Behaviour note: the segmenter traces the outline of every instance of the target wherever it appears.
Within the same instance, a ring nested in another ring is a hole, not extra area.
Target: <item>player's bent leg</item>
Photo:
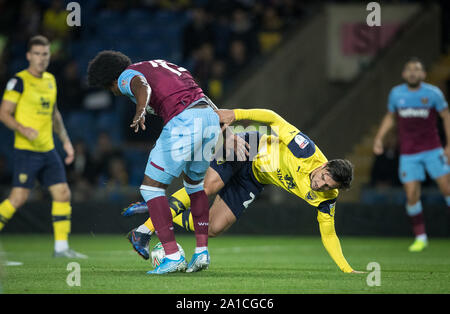
[[[9,195],[0,205],[0,231],[2,230],[8,221],[12,218],[15,213],[17,209],[24,205],[28,198],[30,193],[30,189],[26,188],[18,187],[13,187]]]
[[[228,229],[237,221],[236,217],[229,207],[219,195],[217,195],[212,206],[210,210],[209,229],[209,237],[215,237],[219,235]]]
[[[412,252],[419,252],[423,250],[428,244],[426,231],[425,230],[425,225],[422,204],[420,198],[420,181],[410,181],[404,183],[404,189],[406,194],[407,200],[406,208],[415,237],[415,240],[411,246],[410,244],[409,251]]]

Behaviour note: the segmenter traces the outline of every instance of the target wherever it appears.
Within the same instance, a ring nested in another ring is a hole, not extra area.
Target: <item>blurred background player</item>
[[[348,160],[338,159],[329,161],[312,140],[273,111],[264,109],[254,109],[248,110],[237,109],[233,110],[219,110],[220,122],[226,125],[239,120],[250,120],[270,125],[277,135],[262,135],[258,132],[248,132],[240,134],[250,146],[249,159],[245,161],[213,159],[205,177],[205,190],[208,195],[216,195],[210,211],[209,236],[214,237],[231,227],[239,218],[243,212],[259,195],[267,184],[273,184],[303,199],[311,205],[317,208],[317,217],[323,244],[332,258],[341,270],[346,273],[359,273],[350,266],[343,255],[339,240],[335,232],[334,223],[335,204],[339,193],[337,189],[349,189],[353,176],[353,166]],[[190,231],[196,230],[189,210],[190,204],[185,189],[180,189],[169,198],[175,223]],[[130,240],[134,248],[143,258],[148,258],[148,242],[154,229],[150,217],[143,225],[131,231],[132,236]],[[134,203],[122,213],[126,216],[140,212],[145,203]]]
[[[414,243],[409,247],[409,251],[416,252],[422,251],[428,243],[421,199],[421,182],[426,179],[425,171],[435,180],[446,201],[448,209],[450,206],[450,192],[449,175],[450,169],[448,162],[450,155],[450,116],[447,103],[441,91],[438,87],[423,82],[426,75],[423,64],[418,58],[411,58],[406,62],[402,75],[405,83],[392,88],[388,100],[388,111],[384,117],[374,140],[373,150],[375,154],[379,155],[383,153],[383,139],[387,132],[397,123],[398,138],[400,146],[399,177],[404,187],[407,200],[406,209],[411,222],[413,231],[416,237]],[[447,141],[444,150],[440,140],[437,124],[438,114],[442,119]]]
[[[110,90],[116,96],[123,95],[129,97],[136,105],[136,113],[130,126],[134,131],[145,130],[145,112],[154,113],[164,119],[164,128],[149,156],[143,181],[140,187],[141,194],[146,202],[158,236],[164,248],[166,256],[162,263],[154,270],[147,274],[161,274],[178,271],[197,272],[208,267],[210,258],[207,247],[208,239],[209,203],[203,187],[203,180],[220,132],[219,119],[203,92],[186,69],[162,60],[152,60],[131,64],[131,60],[125,55],[116,51],[102,51],[89,63],[88,72],[89,84]],[[172,217],[165,191],[174,178],[178,177],[183,173],[184,185],[189,196],[195,225],[196,245],[195,253],[188,265],[178,249],[173,229]]]
[[[0,110],[0,119],[7,127],[15,132],[14,153],[13,187],[8,197],[0,205],[0,231],[18,209],[26,202],[37,178],[43,186],[47,186],[52,198],[52,215],[54,235],[54,257],[85,258],[86,256],[69,248],[68,239],[71,228],[71,193],[67,183],[64,165],[54,146],[53,131],[59,136],[66,154],[65,163],[70,165],[74,158],[74,150],[63,123],[62,117],[56,105],[57,86],[54,76],[46,71],[50,61],[50,43],[46,37],[38,35],[33,37],[29,40],[26,57],[29,63],[28,68],[17,73],[7,84],[3,97]]]

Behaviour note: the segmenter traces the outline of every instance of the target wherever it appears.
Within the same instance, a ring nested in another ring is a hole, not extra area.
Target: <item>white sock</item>
[[[198,253],[200,253],[208,249],[206,248],[208,247],[196,247],[195,250],[196,255]]]
[[[427,242],[427,236],[426,234],[422,234],[417,236],[416,235],[416,239],[426,242]]]
[[[151,234],[151,230],[146,226],[143,224],[139,226],[136,230],[138,232],[146,234]]]
[[[54,247],[55,252],[59,252],[67,250],[69,248],[68,241],[66,240],[55,240]]]
[[[176,253],[171,253],[173,254],[166,255],[167,258],[173,260],[179,260],[181,258],[181,254],[178,250]]]

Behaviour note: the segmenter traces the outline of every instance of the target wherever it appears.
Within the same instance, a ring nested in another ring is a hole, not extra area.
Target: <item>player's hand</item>
[[[382,140],[375,138],[373,146],[373,151],[376,155],[380,155],[383,154],[384,150],[383,144]]]
[[[72,163],[74,159],[74,149],[72,144],[69,139],[68,142],[67,140],[63,145],[63,147],[67,155],[65,159],[65,164],[68,165]]]
[[[36,130],[30,127],[23,127],[18,131],[29,140],[31,141],[35,139],[36,139],[39,134],[40,133]]]
[[[144,130],[146,129],[145,122],[145,109],[139,112],[136,112],[135,116],[134,116],[132,124],[129,126],[132,128],[134,128],[134,132],[137,133],[139,130],[140,127],[143,131]]]
[[[226,141],[225,145],[226,149],[226,160],[234,160],[233,152],[235,155],[236,153],[237,161],[245,161],[249,155],[249,153],[250,145],[241,137],[235,134],[231,135],[233,136],[226,136]]]
[[[221,110],[214,111],[218,114],[220,123],[223,124],[222,128],[222,131],[228,127],[229,125],[235,121],[235,115],[233,110],[223,109],[219,109]]]

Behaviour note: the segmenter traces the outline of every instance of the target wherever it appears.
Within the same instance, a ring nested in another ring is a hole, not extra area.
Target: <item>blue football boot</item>
[[[207,269],[210,263],[210,256],[208,250],[204,250],[203,252],[197,253],[194,254],[190,262],[186,271],[188,273],[200,271],[204,269]]]
[[[136,202],[129,205],[129,206],[123,209],[122,208],[121,215],[125,217],[129,217],[137,214],[141,214],[148,213],[148,208],[146,203],[144,202]]]
[[[142,257],[146,260],[149,259],[149,243],[152,235],[148,234],[139,232],[136,231],[137,227],[128,233],[127,237],[129,241],[132,245],[134,250]]]
[[[184,256],[182,256],[177,260],[173,260],[166,257],[163,259],[162,263],[153,270],[152,271],[148,271],[147,274],[157,274],[157,275],[175,272],[179,272],[178,271],[182,272],[186,271],[187,265],[187,263]]]

